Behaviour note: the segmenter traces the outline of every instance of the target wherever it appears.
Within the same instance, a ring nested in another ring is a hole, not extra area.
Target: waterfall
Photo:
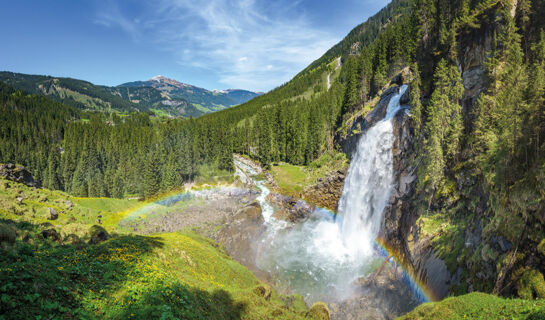
[[[400,100],[407,89],[406,84],[400,88],[399,92],[390,99],[384,119],[373,126],[359,139],[355,155],[352,160],[345,183],[339,205],[339,220],[342,238],[345,245],[355,257],[360,258],[372,254],[373,246],[381,225],[384,210],[392,193],[394,174],[392,149],[395,138],[393,130],[393,118],[400,109]]]
[[[306,222],[293,225],[274,219],[272,209],[266,201],[266,197],[269,191],[261,182],[256,183],[262,192],[259,202],[262,206],[267,230],[261,242],[261,248],[257,254],[256,263],[260,269],[267,271],[272,275],[276,287],[304,295],[307,302],[341,300],[348,297],[352,294],[354,280],[367,275],[382,263],[383,259],[374,249],[375,240],[379,231],[384,210],[392,193],[394,176],[392,148],[394,143],[393,118],[401,108],[400,99],[407,89],[405,84],[390,100],[383,120],[368,129],[359,139],[356,153],[351,163],[339,205],[339,212],[336,219],[327,209],[317,208]]]

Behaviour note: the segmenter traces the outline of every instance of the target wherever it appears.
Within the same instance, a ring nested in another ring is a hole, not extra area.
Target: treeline
[[[218,170],[232,170],[232,163],[230,145],[217,137],[228,136],[225,126],[211,127],[199,122],[184,119],[166,120],[151,118],[145,113],[135,113],[127,115],[96,113],[83,113],[73,108],[41,96],[29,95],[0,83],[0,163],[15,162],[25,165],[45,187],[67,191],[78,196],[91,196],[122,197],[128,195],[150,196],[179,187],[186,181],[193,180],[203,165]]]

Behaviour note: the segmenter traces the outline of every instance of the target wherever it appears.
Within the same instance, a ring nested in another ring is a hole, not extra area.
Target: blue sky
[[[0,52],[0,70],[77,78],[104,85],[117,85],[128,81],[145,80],[159,74],[208,89],[242,88],[258,91],[267,91],[287,81],[343,38],[351,29],[371,16],[387,4],[388,0],[339,0],[333,1],[297,0],[210,0],[206,1],[176,0],[139,1],[135,0],[0,0],[0,37],[2,41]]]

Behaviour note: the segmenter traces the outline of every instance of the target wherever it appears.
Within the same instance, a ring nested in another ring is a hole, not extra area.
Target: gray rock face
[[[288,196],[276,194],[269,194],[267,201],[272,205],[275,210],[274,216],[276,219],[283,220],[293,223],[299,223],[305,221],[310,215],[314,211],[314,206],[309,204],[304,201],[293,198]]]
[[[239,262],[248,268],[259,277],[263,279],[268,278],[268,275],[259,269],[256,265],[255,259],[256,251],[256,246],[260,245],[259,241],[265,229],[261,206],[256,201],[237,211],[237,212],[226,226],[222,228],[218,234],[216,239],[225,249],[228,254],[235,260]]]
[[[398,268],[388,265],[385,269],[380,272],[372,274],[364,279],[359,279],[356,298],[349,299],[340,303],[330,305],[332,320],[358,319],[367,319],[380,320],[393,319],[414,309],[419,303],[414,297],[412,293],[405,283],[402,277],[402,271]]]
[[[74,205],[72,201],[68,200],[64,202],[66,203],[65,204],[68,210],[72,210]]]
[[[333,211],[337,211],[338,203],[341,197],[348,168],[343,168],[343,169],[331,172],[323,179],[319,180],[317,184],[307,187],[302,192],[302,196],[305,200],[317,205],[317,206],[328,209]]]
[[[39,187],[39,185],[34,179],[31,173],[23,167],[18,165],[10,164],[2,164],[0,167],[0,177],[12,181],[24,184],[31,187]]]
[[[48,208],[48,209],[50,216],[49,215],[48,220],[54,220],[58,219],[58,215],[59,216],[57,211],[53,208]]]

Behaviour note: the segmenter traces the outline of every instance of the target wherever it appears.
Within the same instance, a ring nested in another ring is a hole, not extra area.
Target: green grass
[[[307,187],[316,184],[320,178],[326,177],[328,173],[348,167],[348,160],[344,154],[337,152],[326,152],[319,158],[314,161],[308,166],[297,166],[283,163],[272,167],[271,172],[280,189],[279,192],[288,195],[296,197]]]
[[[292,195],[298,195],[303,189],[306,185],[307,176],[305,172],[303,167],[287,164],[280,164],[271,168],[273,176],[279,187],[285,194]]]
[[[133,200],[75,198],[61,192],[29,188],[20,184],[0,180],[0,311],[0,319],[220,319],[306,319],[309,310],[300,296],[283,297],[257,279],[248,269],[231,259],[212,241],[190,231],[156,235],[152,237],[136,236],[118,227],[117,223],[131,211],[144,203]],[[91,229],[99,215],[111,238],[94,246],[88,243]],[[55,227],[61,240],[44,239],[42,231]],[[48,221],[48,207],[54,207],[61,212],[58,220]],[[15,197],[22,191],[26,194],[22,204],[15,203]],[[68,210],[66,200],[74,202],[73,210]],[[53,225],[43,225],[46,221]]]
[[[535,300],[505,299],[492,295],[481,293],[473,293],[462,296],[448,298],[440,302],[430,303],[425,303],[406,315],[400,318],[402,320],[425,319],[439,319],[443,320],[460,319],[526,319],[530,320],[545,319],[545,300]]]
[[[205,113],[208,113],[210,110],[203,106],[199,104],[193,103],[193,106],[198,110]]]
[[[151,110],[156,116],[161,117],[170,117],[171,115],[167,112],[164,110],[154,108],[150,108],[150,112]]]

